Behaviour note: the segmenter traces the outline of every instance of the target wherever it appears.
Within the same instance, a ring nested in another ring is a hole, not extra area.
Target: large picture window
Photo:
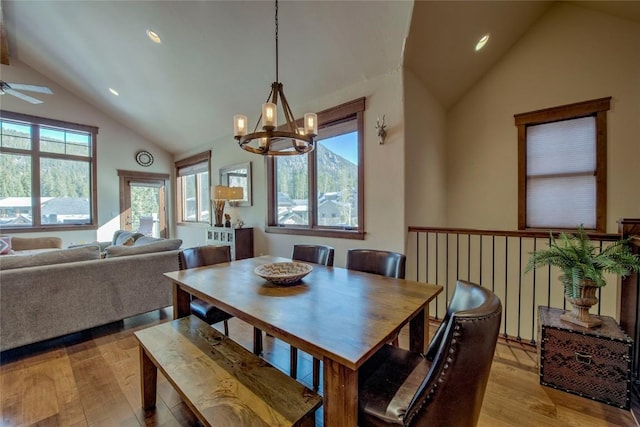
[[[362,131],[365,100],[362,98],[318,113],[319,131],[315,149],[311,153],[295,156],[274,156],[268,159],[267,167],[269,184],[268,232],[362,239],[364,235],[363,218],[363,138]]]
[[[175,163],[177,182],[177,212],[178,222],[188,223],[193,222],[209,223],[210,219],[210,166],[211,152],[207,151],[179,161]]]
[[[604,232],[606,227],[606,112],[609,108],[610,98],[599,99],[516,115],[515,120],[518,130],[519,152],[519,228],[545,228],[575,229],[582,224],[584,228]]]
[[[96,160],[96,144],[97,128],[5,111],[0,111],[0,227],[4,231],[30,231],[57,228],[81,229],[97,227]]]

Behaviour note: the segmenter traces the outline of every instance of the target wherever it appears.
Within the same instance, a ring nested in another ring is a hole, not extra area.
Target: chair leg
[[[224,320],[223,322],[224,326],[224,333],[228,338],[229,334],[229,331],[228,320]]]
[[[290,376],[295,379],[297,378],[297,365],[298,349],[295,347],[291,346],[290,349]]]
[[[319,387],[320,365],[320,360],[314,357],[313,360],[313,370],[312,374],[313,388],[314,391],[317,391]]]
[[[254,327],[254,331],[253,350],[254,354],[259,355],[261,354],[263,350],[262,337],[262,331],[259,329]]]
[[[392,346],[397,347],[399,347],[399,338],[396,334],[396,336],[392,341]]]

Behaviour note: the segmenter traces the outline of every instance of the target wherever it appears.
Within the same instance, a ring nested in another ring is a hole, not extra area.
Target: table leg
[[[324,358],[324,396],[323,400],[324,412],[324,426],[339,427],[357,426],[358,416],[358,372],[350,369],[330,359]]]
[[[410,328],[409,332],[410,336],[410,341],[409,343],[411,351],[416,352],[424,353],[429,342],[429,308],[427,304],[420,313],[410,320]]]
[[[140,366],[141,390],[142,408],[145,410],[153,409],[156,405],[157,379],[157,368],[150,358],[147,355],[142,346],[139,346],[140,356]]]
[[[191,295],[183,290],[180,285],[174,282],[173,285],[173,315],[174,319],[185,317],[191,314],[190,303]]]

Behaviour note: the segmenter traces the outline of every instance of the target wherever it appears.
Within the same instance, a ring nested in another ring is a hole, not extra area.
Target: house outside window
[[[363,208],[363,178],[364,174],[363,155],[363,118],[366,99],[361,98],[318,113],[319,131],[315,149],[307,154],[291,156],[273,156],[267,159],[268,191],[268,222],[266,231],[272,233],[294,234],[357,239],[364,239]]]
[[[187,223],[210,223],[210,167],[211,151],[207,151],[179,161],[175,163],[177,182],[176,188],[177,190],[177,212],[178,222]]]
[[[604,232],[606,228],[606,133],[606,113],[611,105],[609,97],[515,115],[515,123],[518,129],[519,181],[519,198],[518,221],[519,229],[574,229],[582,224],[587,229]]]
[[[95,229],[97,225],[96,158],[96,140],[98,128],[5,111],[0,111],[0,225],[3,231],[15,232],[54,229]]]

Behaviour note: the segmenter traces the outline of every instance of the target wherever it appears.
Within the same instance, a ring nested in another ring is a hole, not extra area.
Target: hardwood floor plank
[[[159,373],[156,411],[143,411],[141,407],[138,350],[133,332],[171,319],[172,311],[165,309],[25,348],[2,353],[0,364],[0,418],[3,426],[151,426],[199,426],[198,422],[165,378]],[[631,412],[539,385],[537,356],[530,346],[519,343],[498,343],[478,426],[483,427],[517,426],[524,427],[566,426],[571,427],[637,426]],[[289,371],[289,345],[272,337],[264,337],[264,358],[283,371]],[[253,337],[252,327],[234,318],[230,320],[230,336],[248,349],[252,349]],[[311,387],[312,358],[307,354],[299,351],[298,368],[298,380]],[[408,349],[409,342],[405,327],[400,336],[400,346]],[[322,427],[322,409],[316,412],[316,424]],[[215,328],[222,330],[222,323]]]

